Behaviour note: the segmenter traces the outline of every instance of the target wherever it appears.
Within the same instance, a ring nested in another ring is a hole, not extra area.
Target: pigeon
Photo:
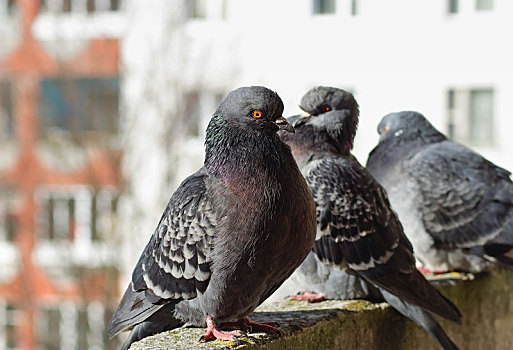
[[[513,186],[509,171],[497,166],[472,150],[458,143],[451,141],[436,129],[431,124],[422,114],[412,111],[403,111],[386,115],[378,125],[379,143],[370,153],[367,162],[367,169],[387,190],[391,202],[403,224],[407,235],[414,247],[417,258],[426,271],[438,272],[457,271],[476,273],[489,270],[498,265],[513,268]]]
[[[213,115],[206,130],[204,166],[183,181],[171,198],[155,230],[134,269],[131,281],[108,326],[108,333],[111,337],[125,330],[132,330],[122,349],[128,349],[133,342],[153,334],[185,325],[192,325],[207,328],[201,340],[224,339],[234,340],[245,331],[260,330],[279,336],[279,331],[273,323],[255,323],[247,316],[277,289],[305,259],[312,247],[315,237],[315,207],[312,195],[287,145],[282,142],[277,133],[280,129],[292,133],[293,129],[282,115],[284,105],[278,94],[264,87],[254,86],[240,88],[228,93]],[[240,328],[232,331],[221,330],[221,327]]]
[[[301,281],[305,288],[326,294],[330,298],[367,298],[374,301],[386,301],[394,308],[429,332],[445,350],[459,349],[441,327],[432,314],[436,314],[458,323],[462,322],[458,308],[430,284],[416,268],[412,247],[405,235],[401,224],[391,207],[384,189],[355,158],[351,153],[359,115],[359,107],[352,94],[338,88],[318,86],[311,89],[301,98],[300,107],[306,114],[291,117],[287,119],[297,131],[294,135],[281,134],[282,139],[289,145],[305,179],[313,194],[317,212],[317,232],[312,252],[294,274],[294,280]]]

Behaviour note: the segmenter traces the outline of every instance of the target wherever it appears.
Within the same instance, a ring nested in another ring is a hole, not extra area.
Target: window
[[[486,146],[493,145],[494,141],[494,93],[493,89],[484,88],[482,89],[463,89],[459,90],[451,89],[447,91],[448,123],[448,129],[449,137],[457,141],[476,146]]]
[[[88,13],[94,13],[96,9],[95,2],[95,0],[87,0],[86,5],[86,9]]]
[[[455,91],[451,89],[452,90],[448,90],[447,95],[447,109],[449,113],[448,124],[447,126],[449,138],[453,139],[457,139],[456,132],[456,119],[454,115],[455,103],[454,104],[455,96]]]
[[[351,0],[351,14],[352,16],[356,16],[358,13],[358,0]]]
[[[448,13],[452,13],[453,14],[458,12],[459,8],[458,9],[459,5],[458,0],[448,0]]]
[[[110,10],[113,11],[118,11],[120,8],[120,0],[110,0]]]
[[[87,349],[88,347],[87,335],[89,330],[89,323],[88,319],[87,310],[86,309],[82,309],[78,311],[77,316],[77,331],[78,343],[78,348],[81,349]]]
[[[3,15],[5,12],[8,16],[12,16],[15,15],[17,11],[16,0],[0,0],[0,15]]]
[[[0,241],[15,242],[15,235],[17,227],[17,216],[15,210],[16,193],[13,189],[0,187]]]
[[[85,11],[90,14],[97,12],[118,11],[121,9],[121,0],[55,0],[51,1],[45,0],[40,0],[40,11],[42,12],[49,11],[55,13],[63,13],[67,14],[78,13],[82,13]],[[12,2],[16,0],[8,0]]]
[[[13,101],[13,89],[11,80],[4,79],[0,81],[0,137],[8,137],[13,135],[14,131]]]
[[[38,342],[42,349],[47,350],[60,350],[61,318],[60,310],[57,308],[46,308],[41,311],[41,315],[38,324]]]
[[[189,18],[198,19],[202,19],[206,18],[206,0],[187,0],[186,3],[186,7],[187,15]]]
[[[58,242],[72,242],[78,239],[82,241],[104,241],[115,230],[118,196],[114,190],[105,189],[94,191],[85,186],[72,186],[64,188],[39,189],[36,195],[38,205],[37,220],[40,239]]]
[[[476,8],[476,10],[481,11],[492,10],[494,6],[494,4],[493,0],[476,0],[475,6]]]
[[[228,6],[228,0],[222,0],[222,2],[220,14],[220,18],[224,20],[225,19],[227,18]]]
[[[37,320],[38,346],[37,348],[43,350],[53,350],[68,349],[72,350],[89,349],[106,349],[105,322],[105,310],[103,305],[98,302],[80,305],[66,301],[58,306],[47,306],[40,309]]]
[[[8,350],[16,350],[20,349],[19,344],[18,328],[20,324],[21,313],[14,305],[0,302],[0,348]]]
[[[119,197],[115,192],[107,190],[102,190],[94,193],[91,203],[91,213],[92,217],[91,222],[91,239],[94,241],[103,241],[115,231],[116,217]]]
[[[96,78],[63,78],[61,79],[43,79],[40,84],[41,91],[39,100],[42,129],[42,134],[46,136],[56,130],[68,132],[75,137],[91,131],[107,134],[117,133],[118,123],[119,79],[115,78],[106,79]]]
[[[50,196],[46,201],[42,203],[46,226],[42,236],[44,238],[51,240],[73,240],[74,238],[76,225],[75,208],[76,201],[75,198],[66,196]]]
[[[63,0],[62,5],[62,12],[66,13],[70,13],[72,10],[72,1],[70,0]]]
[[[335,0],[313,0],[312,5],[312,13],[315,14],[334,14],[335,12]]]
[[[494,122],[493,113],[493,90],[470,90],[469,123],[469,138],[472,143],[478,145],[487,145],[493,143],[493,120]]]

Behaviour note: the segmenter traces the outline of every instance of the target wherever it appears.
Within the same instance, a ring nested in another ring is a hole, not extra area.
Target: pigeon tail
[[[173,329],[181,326],[183,322],[173,317],[175,304],[171,303],[165,305],[142,322],[138,324],[133,328],[124,344],[122,345],[121,350],[127,350],[130,348],[131,344],[144,338],[164,331]]]
[[[428,332],[441,346],[445,350],[457,350],[459,349],[455,343],[451,340],[431,313],[419,307],[397,297],[390,293],[381,289],[383,297],[392,307]]]
[[[132,286],[129,285],[123,296],[119,306],[118,306],[108,325],[107,332],[110,338],[125,330],[130,329],[135,325],[141,322],[161,308],[164,304],[154,304],[146,300],[145,292],[136,292],[132,290]]]
[[[435,313],[458,324],[461,324],[461,314],[458,308],[447,298],[435,288],[423,277],[419,271],[415,270],[412,273],[386,276],[376,279],[370,281],[378,286],[382,292],[386,290],[393,294],[401,297],[405,302],[417,305],[425,310]]]

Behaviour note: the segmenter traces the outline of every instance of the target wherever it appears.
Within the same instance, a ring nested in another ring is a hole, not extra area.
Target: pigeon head
[[[283,102],[276,92],[264,87],[258,86],[252,86],[250,87],[241,87],[229,93],[220,104],[212,119],[213,124],[220,122],[228,124],[230,129],[238,129],[244,132],[248,132],[252,130],[271,134],[275,133],[279,130],[285,130],[293,132],[293,129],[282,115],[284,107]]]
[[[318,86],[311,89],[301,98],[300,107],[306,114],[291,117],[288,119],[296,131],[296,135],[282,135],[282,139],[287,143],[294,144],[293,148],[304,148],[312,150],[325,151],[331,151],[348,155],[353,146],[353,142],[358,123],[359,111],[358,105],[352,94],[342,89],[331,87]]]
[[[438,140],[442,134],[436,130],[428,120],[420,113],[413,111],[403,111],[388,114],[384,116],[378,125],[377,130],[380,137],[380,142],[390,139],[397,138],[412,139],[427,140],[434,139]]]
[[[243,157],[255,155],[269,149],[270,144],[282,143],[277,135],[278,130],[294,132],[293,128],[282,115],[284,107],[283,102],[276,92],[262,86],[240,87],[229,93],[220,104],[211,119],[207,128],[205,143],[206,147],[205,164],[209,169],[219,168],[224,166],[229,158],[238,158],[235,163],[244,161]]]

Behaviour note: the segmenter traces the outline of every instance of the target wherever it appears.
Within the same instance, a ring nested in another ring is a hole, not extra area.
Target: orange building
[[[119,238],[116,234],[117,199],[121,184],[119,167],[121,155],[118,128],[119,72],[119,35],[123,20],[119,0],[0,0],[0,349],[12,350],[101,349],[115,349],[117,344],[106,341],[105,326],[119,297],[118,282]]]

